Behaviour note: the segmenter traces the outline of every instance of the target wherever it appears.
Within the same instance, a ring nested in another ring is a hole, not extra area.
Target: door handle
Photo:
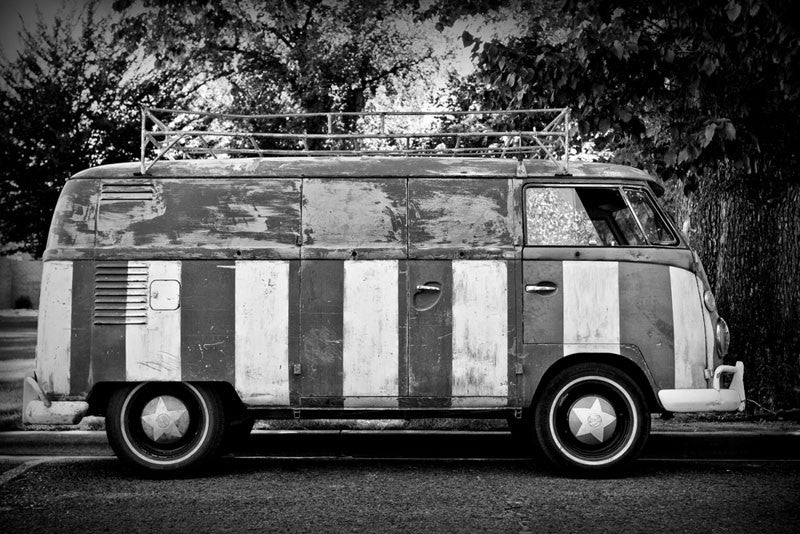
[[[441,288],[436,286],[428,285],[417,285],[416,288],[417,291],[423,291],[440,292]]]
[[[557,286],[555,284],[548,282],[541,282],[537,284],[529,284],[525,286],[525,291],[529,293],[535,293],[543,295],[548,295],[553,293],[557,290]]]

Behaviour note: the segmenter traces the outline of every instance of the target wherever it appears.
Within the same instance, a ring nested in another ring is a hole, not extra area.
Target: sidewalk
[[[319,457],[422,458],[525,458],[528,454],[506,431],[356,430],[255,430],[245,445],[235,451],[236,455],[279,457]],[[800,430],[767,430],[756,424],[742,425],[736,429],[696,430],[671,430],[657,429],[653,431],[643,454],[643,458],[658,459],[767,460],[800,460]],[[105,456],[113,454],[102,431],[20,431],[0,433],[0,455],[49,456]]]

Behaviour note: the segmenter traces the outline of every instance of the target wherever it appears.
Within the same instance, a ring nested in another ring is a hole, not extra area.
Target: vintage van
[[[24,422],[30,425],[72,424],[87,414],[105,415],[109,441],[120,459],[151,470],[177,470],[195,466],[220,451],[225,437],[249,433],[253,418],[373,418],[458,417],[511,418],[515,430],[531,430],[547,459],[559,466],[584,473],[615,469],[637,457],[649,433],[651,412],[742,411],[745,400],[742,362],[725,362],[729,337],[697,255],[655,200],[663,188],[645,172],[621,165],[569,162],[568,170],[552,159],[331,155],[158,161],[145,170],[139,163],[107,165],[77,173],[64,186],[54,215],[44,260],[35,376],[25,379]]]

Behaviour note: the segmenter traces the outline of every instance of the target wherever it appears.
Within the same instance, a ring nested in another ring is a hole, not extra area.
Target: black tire
[[[125,387],[114,392],[109,401],[106,420],[106,426],[109,443],[116,454],[121,460],[136,467],[158,472],[183,471],[197,467],[215,455],[219,450],[223,439],[225,426],[225,412],[219,397],[212,388],[184,383],[164,383],[152,382]]]
[[[633,380],[620,370],[608,365],[596,363],[585,363],[564,369],[549,381],[535,408],[535,431],[542,450],[552,464],[573,474],[586,475],[600,475],[613,473],[639,456],[650,432],[650,415],[641,390]]]

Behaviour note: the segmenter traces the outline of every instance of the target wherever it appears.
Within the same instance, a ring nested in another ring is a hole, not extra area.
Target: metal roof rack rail
[[[143,107],[141,119],[141,173],[146,174],[158,160],[195,157],[292,156],[448,156],[542,158],[554,162],[564,174],[568,172],[570,110],[566,108],[511,110],[452,111],[295,113],[246,115]]]

